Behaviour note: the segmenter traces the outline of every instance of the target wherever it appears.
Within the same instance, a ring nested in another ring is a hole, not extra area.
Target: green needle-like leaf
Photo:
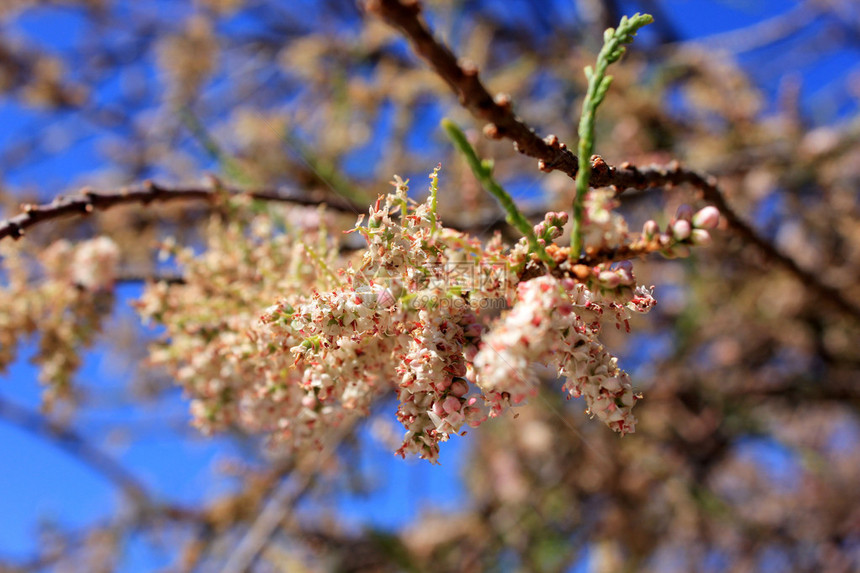
[[[593,152],[596,110],[603,100],[611,84],[612,77],[606,75],[609,65],[619,60],[626,50],[625,45],[632,42],[638,30],[653,21],[652,15],[636,13],[631,19],[623,16],[617,29],[609,28],[604,32],[604,44],[598,56],[595,68],[587,66],[584,70],[588,83],[588,87],[584,102],[578,131],[579,139],[578,152],[580,167],[576,182],[576,195],[573,207],[573,227],[571,237],[571,257],[578,258],[583,249],[582,224],[584,216],[584,199],[589,187],[591,172],[591,157]]]
[[[531,252],[535,253],[551,268],[555,263],[547,253],[543,245],[539,242],[532,225],[518,208],[510,195],[492,176],[493,160],[481,160],[460,128],[454,123],[446,118],[442,120],[441,125],[455,146],[464,156],[473,172],[485,190],[495,197],[506,212],[506,221],[512,226],[521,232],[528,240]]]

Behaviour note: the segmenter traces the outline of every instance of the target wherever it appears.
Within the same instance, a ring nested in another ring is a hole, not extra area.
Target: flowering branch
[[[57,197],[50,203],[41,205],[27,204],[22,206],[23,213],[0,222],[0,240],[9,237],[16,239],[22,237],[27,229],[41,222],[72,215],[87,215],[97,210],[105,210],[120,204],[140,203],[146,205],[152,202],[165,202],[179,200],[214,200],[220,193],[235,194],[244,194],[258,200],[280,202],[306,206],[317,206],[324,203],[334,211],[349,213],[358,213],[364,209],[340,197],[328,197],[324,200],[310,197],[291,189],[284,188],[251,190],[247,191],[235,188],[218,185],[211,187],[196,186],[186,187],[173,187],[147,181],[138,187],[121,189],[117,191],[98,191],[86,188],[75,194]]]
[[[626,189],[631,188],[640,190],[668,185],[688,184],[700,192],[703,199],[717,208],[729,227],[746,242],[755,245],[768,259],[782,267],[793,275],[807,288],[815,293],[819,299],[831,305],[834,309],[846,312],[856,319],[860,319],[860,306],[849,300],[837,289],[822,282],[820,277],[813,272],[803,268],[793,259],[783,253],[769,241],[763,237],[734,210],[728,204],[714,177],[683,168],[675,161],[667,167],[652,166],[641,169],[628,163],[624,163],[618,168],[609,166],[598,156],[592,161],[592,165],[603,184],[615,187],[618,196]]]
[[[477,118],[489,122],[484,129],[485,134],[496,139],[505,137],[513,141],[517,151],[539,159],[539,168],[543,171],[559,170],[576,179],[580,161],[553,134],[542,140],[532,128],[513,114],[510,99],[502,94],[494,99],[478,78],[478,71],[473,64],[459,63],[450,49],[434,37],[426,24],[420,19],[421,5],[417,0],[366,0],[365,7],[402,32],[411,43],[413,48],[451,88],[459,96],[461,104]],[[626,162],[617,167],[608,165],[601,157],[592,157],[590,163],[591,171],[588,181],[591,187],[613,186],[618,194],[627,189],[641,190],[669,185],[689,184],[700,192],[704,199],[718,208],[731,228],[743,239],[757,246],[765,256],[790,272],[811,290],[838,309],[843,310],[860,319],[860,307],[846,299],[838,290],[823,283],[815,274],[804,269],[761,236],[735,212],[728,205],[714,177],[681,167],[676,161],[666,166],[652,166],[641,168]],[[618,254],[614,254],[610,257],[615,261]]]

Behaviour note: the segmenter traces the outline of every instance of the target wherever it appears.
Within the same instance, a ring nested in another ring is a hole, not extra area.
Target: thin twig
[[[784,12],[746,27],[738,28],[672,45],[673,49],[690,49],[726,52],[736,55],[773,45],[788,38],[813,25],[816,19],[826,13],[826,4],[812,0],[807,0],[796,4]]]
[[[72,215],[86,215],[98,210],[105,210],[117,205],[137,203],[146,205],[152,202],[165,202],[179,200],[213,200],[225,193],[231,195],[243,194],[262,201],[282,202],[305,206],[318,206],[324,203],[333,211],[356,214],[362,212],[363,208],[339,197],[313,198],[289,188],[260,189],[247,191],[231,187],[179,186],[172,186],[146,181],[140,186],[108,191],[98,191],[86,188],[77,193],[55,198],[51,203],[40,205],[28,204],[22,206],[23,212],[16,216],[0,222],[0,240],[9,237],[16,239],[22,237],[27,229],[41,222]]]
[[[781,252],[776,246],[762,236],[735,211],[728,204],[714,177],[683,168],[675,161],[666,168],[654,166],[640,169],[628,163],[624,163],[618,168],[608,166],[599,157],[592,164],[599,164],[602,172],[601,179],[602,184],[614,186],[618,194],[629,188],[642,189],[673,185],[688,184],[700,192],[704,200],[712,204],[718,209],[730,228],[744,241],[755,245],[765,257],[787,270],[793,275],[807,288],[815,293],[821,301],[830,304],[837,309],[848,313],[860,320],[860,305],[845,298],[841,291],[822,282],[819,276],[809,270],[802,268],[795,260]]]
[[[479,79],[477,69],[470,61],[458,62],[457,58],[449,48],[437,40],[420,17],[421,4],[414,0],[367,0],[365,4],[367,11],[374,13],[399,30],[411,41],[413,48],[451,88],[458,95],[461,104],[477,118],[488,123],[484,129],[485,133],[494,139],[507,138],[513,141],[518,151],[539,160],[539,168],[544,171],[560,170],[575,179],[579,166],[578,158],[553,136],[543,139],[513,113],[510,99],[504,95],[493,97]]]
[[[320,471],[335,453],[338,447],[354,428],[358,420],[354,418],[331,433],[327,442],[316,457],[315,467],[297,480],[284,479],[273,491],[269,501],[253,522],[222,568],[220,573],[242,573],[249,570],[269,542],[288,513],[314,485]]]
[[[48,438],[51,442],[69,453],[122,490],[138,509],[149,508],[153,506],[151,498],[142,484],[126,469],[113,459],[91,445],[78,434],[51,421],[41,415],[28,410],[4,399],[0,398],[0,418],[5,420],[35,435]]]
[[[86,216],[98,210],[103,211],[116,205],[137,203],[146,205],[152,202],[165,202],[177,200],[214,200],[217,192],[214,188],[189,186],[173,186],[147,181],[138,187],[107,191],[97,191],[85,189],[77,193],[58,197],[50,203],[39,205],[24,205],[22,213],[9,219],[0,220],[0,240],[9,237],[17,239],[23,236],[26,230],[40,223],[69,216]],[[292,189],[284,187],[248,191],[235,187],[222,187],[221,191],[234,195],[246,195],[261,201],[280,202],[302,206],[318,206],[324,204],[329,210],[341,213],[354,214],[364,212],[366,208],[334,196],[322,198],[313,198]],[[506,224],[504,216],[490,215],[465,225],[451,224],[445,226],[465,232],[478,232],[502,227]],[[130,273],[119,278],[123,282],[144,282],[149,279],[158,281],[163,278],[169,282],[182,282],[181,277],[170,276],[164,277]],[[545,212],[538,210],[526,214],[529,218],[539,220]]]

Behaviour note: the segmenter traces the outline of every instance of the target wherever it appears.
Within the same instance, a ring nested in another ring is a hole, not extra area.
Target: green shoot
[[[595,68],[587,66],[584,71],[589,84],[583,105],[578,131],[579,138],[578,153],[580,167],[576,182],[576,195],[573,206],[573,227],[571,235],[571,258],[579,258],[583,248],[582,223],[584,216],[584,200],[589,187],[591,172],[591,157],[594,149],[595,133],[595,117],[597,108],[602,102],[612,82],[612,77],[606,75],[609,65],[618,61],[626,51],[625,44],[631,44],[638,30],[653,21],[652,15],[637,13],[630,18],[623,16],[617,29],[609,28],[604,33],[604,44],[598,56]]]
[[[462,131],[456,124],[447,119],[443,119],[441,125],[455,146],[465,157],[471,169],[485,190],[495,197],[506,212],[506,221],[526,237],[530,247],[530,251],[534,253],[550,267],[555,267],[555,262],[547,253],[543,245],[539,242],[532,225],[518,208],[512,198],[507,192],[492,176],[493,161],[480,159]]]

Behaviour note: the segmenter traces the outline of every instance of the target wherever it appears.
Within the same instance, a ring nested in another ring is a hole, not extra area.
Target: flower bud
[[[465,335],[472,338],[476,338],[482,335],[483,330],[483,326],[479,323],[472,323],[465,327],[464,331]]]
[[[451,394],[457,397],[461,397],[465,395],[468,391],[468,385],[464,380],[460,379],[455,379],[450,388]]]
[[[618,276],[620,284],[627,285],[631,285],[635,283],[634,277],[631,269],[625,268],[619,268],[616,272],[616,276]]]
[[[628,285],[633,284],[634,280],[633,270],[633,266],[632,262],[628,260],[624,260],[613,265],[612,272],[616,275],[614,280],[615,286]]]
[[[478,347],[473,344],[468,346],[464,350],[464,357],[468,362],[473,362],[475,358],[479,351]]]
[[[644,223],[643,229],[643,235],[646,240],[651,241],[656,235],[660,233],[660,229],[658,224],[653,220],[649,220]]]
[[[599,279],[603,286],[607,288],[616,288],[621,282],[621,278],[616,272],[612,271],[602,271],[599,275]]]
[[[690,239],[693,244],[699,246],[706,246],[711,244],[712,240],[710,234],[707,230],[698,228],[692,230]]]
[[[718,209],[712,206],[706,206],[695,214],[692,219],[693,226],[696,228],[710,230],[716,228],[719,222],[720,216]]]
[[[554,219],[553,223],[559,226],[563,226],[568,223],[569,217],[569,213],[562,211],[554,213]]]
[[[452,396],[448,396],[444,401],[442,405],[443,410],[449,414],[455,412],[459,410],[461,405],[459,398]]]
[[[679,219],[672,224],[672,234],[675,239],[679,241],[683,241],[690,237],[691,231],[691,225],[688,219]]]

